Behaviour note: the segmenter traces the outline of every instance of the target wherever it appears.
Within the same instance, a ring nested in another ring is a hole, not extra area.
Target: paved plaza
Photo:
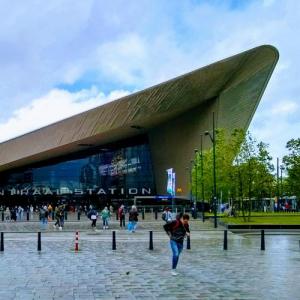
[[[42,252],[37,252],[37,234],[26,229],[33,229],[38,226],[38,222],[11,224],[0,223],[1,230],[9,231],[10,226],[19,228],[19,232],[5,233],[4,252],[0,253],[0,299],[167,299],[300,299],[299,280],[300,260],[299,233],[266,235],[266,251],[260,251],[260,236],[255,234],[228,234],[228,251],[223,251],[223,228],[213,229],[211,222],[192,221],[191,251],[185,249],[179,263],[179,276],[170,276],[171,255],[167,237],[162,230],[162,221],[149,221],[140,224],[139,230],[135,233],[129,233],[125,230],[119,230],[116,221],[111,225],[116,229],[117,249],[112,251],[111,230],[104,231],[99,229],[95,231],[90,230],[87,222],[78,222],[77,227],[81,228],[78,253],[74,252],[75,233],[71,229],[71,223],[66,225],[71,231],[55,231],[51,229],[42,233]],[[154,227],[154,251],[149,250],[149,231]]]

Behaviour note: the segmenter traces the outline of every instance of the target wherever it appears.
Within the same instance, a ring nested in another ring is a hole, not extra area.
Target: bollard
[[[261,230],[261,250],[265,250],[265,241],[264,230]]]
[[[158,217],[158,213],[156,209],[155,211],[155,219],[156,221]]]
[[[65,211],[65,220],[69,219],[68,218],[68,213],[69,212]]]
[[[78,230],[75,235],[75,251],[79,251],[79,235]]]
[[[227,250],[227,230],[224,230],[224,239],[223,250]]]
[[[149,250],[153,250],[153,231],[149,231],[149,235],[150,233],[149,238]]]
[[[80,221],[80,217],[81,213],[79,212],[78,211],[77,220]]]
[[[116,250],[116,233],[114,230],[112,233],[112,250]]]
[[[38,241],[37,250],[40,251],[41,251],[41,232],[38,232]]]
[[[5,233],[1,232],[1,238],[0,251],[3,252],[4,250],[4,234]]]
[[[4,220],[4,212],[2,210],[2,223]]]
[[[29,221],[29,211],[27,211],[27,221]]]
[[[190,236],[187,236],[187,249],[190,250],[191,249]]]
[[[145,217],[145,207],[142,211],[142,218],[144,221]]]

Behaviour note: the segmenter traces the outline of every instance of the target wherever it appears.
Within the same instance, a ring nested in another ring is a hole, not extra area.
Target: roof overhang
[[[0,144],[0,171],[11,169],[72,153],[82,150],[83,145],[90,145],[99,146],[145,133],[151,129],[194,108],[205,104],[212,99],[219,98],[219,116],[223,116],[218,124],[227,127],[234,123],[231,119],[230,109],[238,109],[237,105],[244,99],[251,98],[251,109],[246,111],[246,121],[244,127],[248,126],[279,57],[278,51],[273,46],[265,45],[244,52],[196,70],[139,92],[122,98],[42,128]]]

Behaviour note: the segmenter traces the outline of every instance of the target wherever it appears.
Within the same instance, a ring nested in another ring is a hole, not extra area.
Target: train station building
[[[136,93],[130,95],[10,140],[0,144],[0,203],[24,203],[54,201],[63,197],[69,201],[91,201],[101,203],[112,201],[120,201],[138,196],[154,196],[167,194],[167,169],[172,169],[176,175],[175,188],[177,196],[189,199],[189,173],[186,169],[194,155],[194,149],[199,147],[201,134],[212,129],[212,113],[215,112],[216,126],[230,130],[237,128],[247,129],[278,60],[278,51],[272,46],[265,45],[238,54]],[[204,148],[211,147],[211,141],[204,138]]]

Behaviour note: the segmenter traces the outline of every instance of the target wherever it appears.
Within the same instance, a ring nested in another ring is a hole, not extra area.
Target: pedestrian
[[[62,205],[59,207],[60,211],[60,225],[59,230],[62,230],[64,226],[64,222],[65,216],[64,217],[65,211],[66,206],[64,205]]]
[[[41,229],[46,229],[47,225],[47,215],[46,210],[47,212],[47,207],[45,206],[41,206],[40,209],[39,214],[40,212],[40,225]]]
[[[136,231],[138,219],[138,214],[136,206],[133,205],[129,213],[129,217],[128,230],[133,233]]]
[[[19,206],[18,209],[18,221],[22,221],[23,219],[23,214],[24,210],[22,206]]]
[[[32,205],[31,204],[29,209],[30,211],[30,220],[33,220],[33,213],[34,209]]]
[[[170,245],[172,252],[172,269],[171,274],[174,276],[179,275],[176,271],[177,266],[180,254],[182,251],[183,247],[183,243],[185,236],[189,236],[190,235],[189,224],[189,215],[187,214],[180,214],[178,218],[170,223],[168,223],[164,225],[164,229],[170,238]]]
[[[54,211],[55,215],[55,219],[56,221],[54,225],[53,226],[53,227],[55,230],[58,226],[59,230],[62,230],[61,222],[62,214],[63,214],[62,209],[60,206],[57,206]]]
[[[11,220],[15,222],[17,221],[17,207],[13,208],[12,206],[10,213],[11,211]]]
[[[47,208],[48,212],[48,221],[52,221],[52,214],[53,208],[51,204],[49,204]]]
[[[11,219],[11,212],[9,208],[10,207],[6,207],[5,214],[5,218],[6,222],[10,221]]]
[[[167,206],[162,214],[162,219],[167,223],[173,222],[172,221],[172,213],[171,213],[169,208]]]
[[[101,213],[101,217],[103,222],[103,229],[108,229],[108,222],[110,218],[111,215],[110,212],[106,206],[102,211]]]
[[[98,214],[96,210],[92,207],[91,208],[89,212],[88,211],[88,216],[92,222],[91,225],[92,229],[94,229],[95,231],[96,227],[96,221],[97,223]]]
[[[123,227],[125,227],[125,210],[124,205],[121,205],[118,210],[118,216],[120,221],[120,225],[121,229]]]

